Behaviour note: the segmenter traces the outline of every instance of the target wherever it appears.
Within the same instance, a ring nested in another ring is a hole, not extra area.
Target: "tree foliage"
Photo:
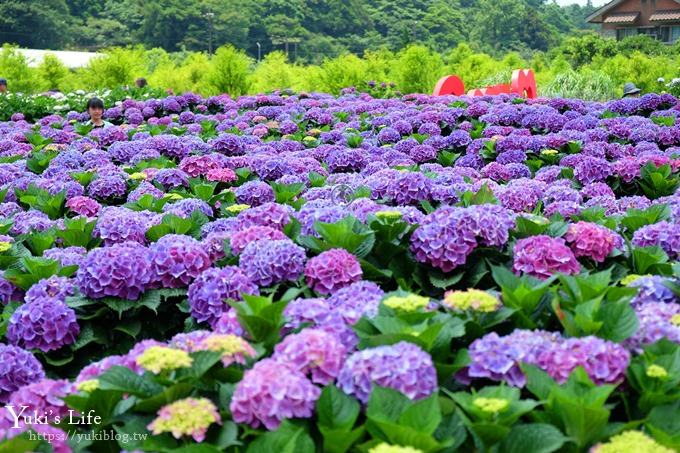
[[[257,57],[258,42],[263,56],[274,50],[286,51],[289,61],[320,64],[325,58],[332,58],[348,52],[362,55],[365,51],[386,48],[396,52],[412,44],[422,44],[441,53],[472,39],[479,43],[479,50],[494,54],[508,50],[546,49],[560,41],[560,36],[588,27],[583,20],[593,7],[570,6],[562,8],[547,0],[324,0],[159,0],[151,2],[142,0],[4,0],[0,24],[0,41],[33,48],[59,49],[63,48],[96,49],[140,44],[147,48],[159,47],[171,52],[184,50],[203,51],[229,45],[242,49],[251,57]]]

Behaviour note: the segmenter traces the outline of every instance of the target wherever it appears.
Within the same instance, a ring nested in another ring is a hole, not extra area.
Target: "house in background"
[[[620,40],[630,36],[644,34],[666,43],[671,44],[680,40],[680,0],[613,0],[603,6],[586,18],[587,22],[601,24],[601,31],[604,36]]]

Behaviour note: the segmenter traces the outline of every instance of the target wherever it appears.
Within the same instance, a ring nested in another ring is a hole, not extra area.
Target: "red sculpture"
[[[526,98],[532,99],[536,97],[537,93],[536,83],[534,74],[531,69],[518,69],[513,71],[511,84],[500,84],[471,90],[467,92],[468,96],[481,96],[488,95],[509,94],[513,93]],[[460,96],[465,93],[464,83],[457,75],[450,75],[441,78],[437,83],[433,92],[434,96],[447,95],[453,95]]]
[[[464,83],[458,76],[454,75],[449,75],[441,78],[437,83],[434,89],[433,95],[437,96],[450,94],[460,96],[465,93]]]

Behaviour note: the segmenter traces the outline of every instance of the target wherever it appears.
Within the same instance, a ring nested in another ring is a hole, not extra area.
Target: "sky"
[[[575,4],[585,5],[587,2],[587,0],[556,0],[559,5],[567,5],[577,3]],[[609,1],[610,0],[592,0],[593,5],[598,7],[601,6]]]

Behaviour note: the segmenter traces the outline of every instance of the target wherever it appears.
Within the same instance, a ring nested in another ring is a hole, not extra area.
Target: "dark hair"
[[[0,78],[0,85],[5,85],[6,87],[7,83],[6,79],[2,78]]]
[[[146,87],[147,85],[147,80],[144,78],[140,78],[136,79],[136,85],[141,88]]]
[[[104,110],[104,104],[102,100],[98,98],[92,98],[88,100],[87,105],[87,111],[91,108],[100,109]]]

